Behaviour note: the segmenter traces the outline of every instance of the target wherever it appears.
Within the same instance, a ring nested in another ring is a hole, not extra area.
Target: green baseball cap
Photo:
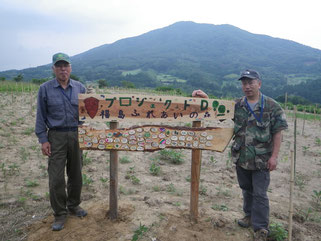
[[[52,58],[53,62],[53,66],[54,65],[59,61],[64,61],[70,64],[71,63],[70,60],[69,56],[67,54],[63,53],[58,53],[54,54]]]

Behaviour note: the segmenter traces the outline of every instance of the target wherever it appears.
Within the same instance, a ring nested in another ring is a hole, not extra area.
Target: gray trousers
[[[248,170],[241,168],[243,167],[236,166],[237,176],[240,188],[242,189],[243,197],[243,210],[246,216],[251,216],[252,226],[255,232],[260,229],[264,229],[268,230],[269,224],[269,202],[267,194],[268,187],[270,183],[270,172],[267,170]]]
[[[59,132],[61,131],[50,130],[48,134],[49,143],[51,144],[51,155],[48,162],[49,186],[50,202],[55,216],[67,215],[67,208],[73,208],[79,205],[81,201],[80,200],[82,185],[82,175],[81,171],[82,167],[82,153],[79,148],[78,137],[78,131]],[[67,182],[67,187],[65,180],[65,166],[68,179]]]

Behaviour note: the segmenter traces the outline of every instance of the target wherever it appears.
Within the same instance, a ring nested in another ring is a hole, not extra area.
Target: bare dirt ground
[[[106,217],[109,201],[109,151],[84,151],[84,183],[82,197],[82,207],[88,210],[88,216],[84,218],[69,217],[64,229],[59,232],[52,232],[50,228],[53,218],[48,198],[47,158],[41,155],[40,146],[34,133],[36,94],[22,93],[16,94],[0,93],[0,102],[0,240],[78,240],[137,240],[135,234],[138,236],[138,240],[160,241],[195,240],[205,241],[210,240],[252,240],[252,230],[239,228],[235,221],[242,216],[242,195],[237,183],[235,171],[229,156],[229,147],[222,153],[203,151],[199,203],[199,219],[197,223],[191,222],[189,218],[191,151],[183,150],[183,164],[174,164],[160,158],[160,153],[121,152],[119,167],[119,217],[115,222]],[[321,129],[319,121],[305,120],[304,135],[302,135],[303,120],[299,118],[297,130],[297,152],[296,177],[294,191],[293,240],[321,240],[321,209],[315,192],[321,191]],[[279,164],[277,170],[271,173],[271,183],[269,188],[270,208],[270,222],[281,224],[287,230],[290,182],[290,150],[293,146],[294,136],[294,123],[292,118],[288,118],[289,130],[285,131],[279,158]],[[156,163],[159,170],[154,170],[154,176],[150,170],[152,163]]]

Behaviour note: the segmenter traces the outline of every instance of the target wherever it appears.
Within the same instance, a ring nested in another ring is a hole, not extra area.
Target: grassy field
[[[0,92],[29,92],[38,91],[39,87],[39,85],[28,82],[21,82],[7,81],[4,81],[0,82]]]

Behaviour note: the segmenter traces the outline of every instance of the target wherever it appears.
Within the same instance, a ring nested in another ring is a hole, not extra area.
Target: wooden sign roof
[[[116,94],[112,95],[96,94],[79,94],[79,117],[81,121],[120,121],[135,121],[162,122],[166,121],[175,122],[189,121],[214,120],[232,119],[234,115],[234,101],[230,101],[215,99],[194,98],[184,97],[162,96],[152,96],[129,94]]]
[[[154,151],[166,148],[189,149],[197,149],[218,151],[223,152],[231,139],[233,134],[233,128],[216,128],[214,127],[200,128],[178,127],[154,125],[146,125],[129,128],[111,130],[109,129],[97,130],[87,126],[79,126],[79,143],[81,149],[96,150],[142,151]]]

